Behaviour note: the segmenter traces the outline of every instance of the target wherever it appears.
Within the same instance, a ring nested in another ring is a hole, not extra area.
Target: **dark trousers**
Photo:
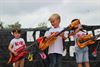
[[[50,62],[49,67],[62,67],[61,64],[62,55],[61,54],[53,53],[51,54],[49,54],[49,60]]]

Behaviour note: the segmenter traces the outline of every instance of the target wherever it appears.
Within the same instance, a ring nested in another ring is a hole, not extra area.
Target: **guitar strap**
[[[62,39],[63,43],[63,50],[67,49],[66,48],[66,43],[64,39]]]

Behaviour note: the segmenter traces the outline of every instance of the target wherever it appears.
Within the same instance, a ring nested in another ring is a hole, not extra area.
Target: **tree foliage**
[[[43,22],[42,22],[38,24],[38,28],[47,28],[47,23]]]
[[[0,21],[0,29],[1,29],[5,28],[3,26],[3,22]]]
[[[8,25],[8,28],[10,29],[19,28],[17,29],[21,28],[21,25],[18,21],[14,24]]]

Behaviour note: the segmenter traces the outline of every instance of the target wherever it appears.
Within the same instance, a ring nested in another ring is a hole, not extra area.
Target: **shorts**
[[[76,57],[76,62],[79,63],[85,62],[89,62],[89,60],[88,51],[81,51],[83,52],[79,51],[75,53]]]

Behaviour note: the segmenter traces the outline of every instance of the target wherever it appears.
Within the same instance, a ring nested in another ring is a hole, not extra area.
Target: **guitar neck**
[[[89,40],[96,40],[96,38],[100,37],[100,34],[96,35],[90,38]]]
[[[24,50],[22,51],[27,50],[31,47],[39,43],[37,41],[33,41],[35,42],[33,43],[24,49]]]
[[[59,36],[59,35],[68,29],[68,26],[66,29],[65,27],[62,31],[55,35],[55,37]]]

